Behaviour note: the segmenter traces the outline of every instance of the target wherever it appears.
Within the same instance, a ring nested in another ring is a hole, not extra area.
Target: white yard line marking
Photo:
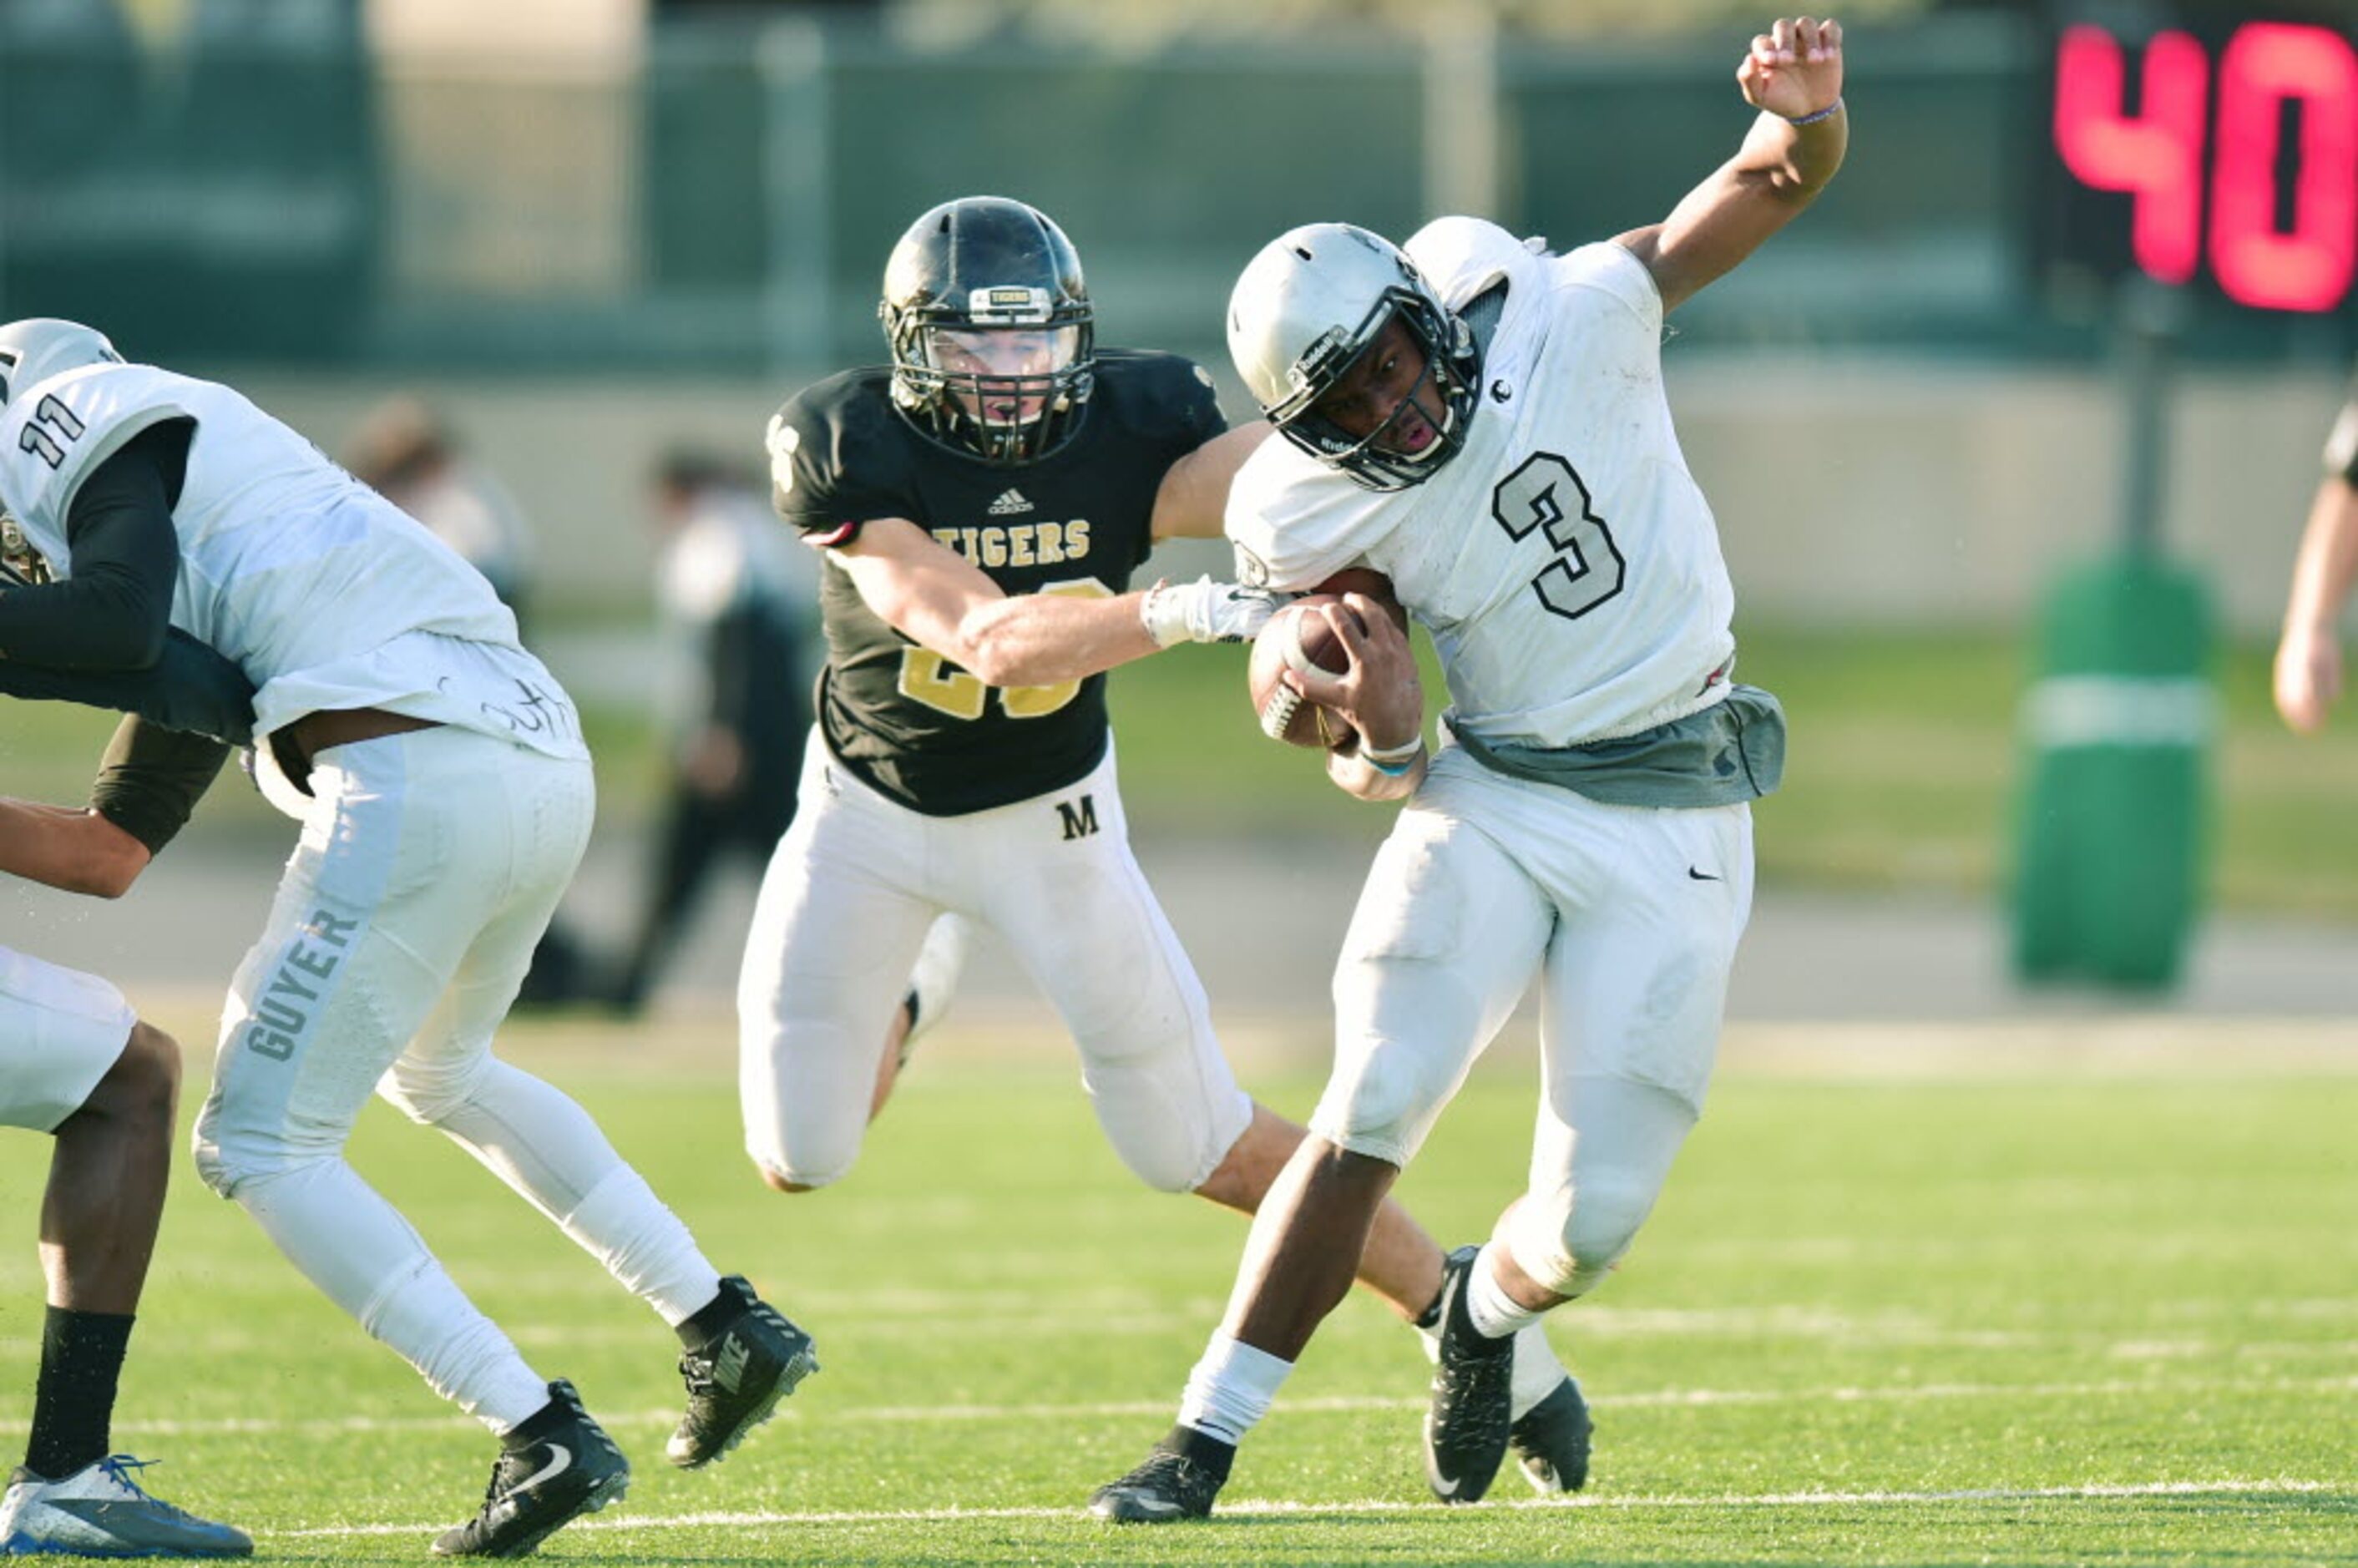
[[[1792,1390],[1664,1390],[1591,1396],[1590,1403],[1599,1409],[1699,1408],[1814,1401],[1856,1403],[2003,1398],[2185,1397],[2212,1393],[2358,1394],[2358,1375],[2321,1379],[2159,1379],[2024,1384],[1978,1383],[1918,1384],[1880,1388],[1837,1387]],[[412,1416],[363,1416],[288,1421],[259,1418],[118,1421],[113,1430],[124,1436],[304,1435],[474,1430],[474,1423],[456,1411]],[[974,1404],[831,1408],[816,1420],[849,1424],[1169,1417],[1171,1400],[1024,1405]],[[1282,1414],[1344,1414],[1423,1410],[1427,1401],[1422,1396],[1331,1396],[1284,1400]],[[676,1407],[599,1414],[609,1427],[669,1426],[678,1420]],[[809,1420],[803,1410],[789,1405],[777,1411],[782,1421]],[[23,1420],[0,1421],[0,1433],[14,1433],[27,1430]]]
[[[2120,1354],[2122,1347],[2183,1344],[2186,1354],[2245,1354],[2256,1346],[2241,1330],[2246,1317],[2321,1324],[2358,1324],[2358,1295],[2253,1302],[2243,1298],[2189,1298],[2158,1304],[2145,1315],[2090,1329],[2035,1315],[2006,1325],[1963,1325],[1902,1309],[1854,1314],[1805,1304],[1718,1308],[1628,1307],[1590,1303],[1563,1315],[1559,1323],[1567,1340],[1675,1338],[1687,1341],[1776,1337],[1850,1344],[2003,1350],[2068,1346]],[[1076,1334],[1106,1338],[1197,1328],[1217,1319],[1223,1306],[1217,1298],[1157,1303],[1153,1310],[1140,1310],[1141,1297],[1124,1291],[1061,1294],[1062,1310],[1043,1313],[1034,1300],[1018,1292],[940,1292],[910,1291],[869,1299],[839,1292],[805,1292],[795,1298],[816,1316],[859,1317],[858,1337],[867,1341],[939,1336],[943,1319],[952,1316],[968,1330],[1026,1340],[1061,1340]],[[565,1321],[554,1303],[544,1310],[555,1321],[526,1323],[510,1330],[510,1337],[527,1349],[648,1346],[650,1327],[637,1315],[589,1324]],[[142,1330],[146,1353],[209,1357],[278,1350],[282,1341],[267,1332],[210,1327],[177,1334],[161,1326]],[[39,1348],[38,1336],[0,1336],[0,1355],[33,1356]],[[2204,1334],[2199,1325],[2227,1317],[2235,1320],[2219,1332]],[[38,1275],[25,1275],[27,1292],[41,1288]]]
[[[1925,1491],[1805,1491],[1778,1494],[1673,1495],[1515,1499],[1476,1506],[1514,1510],[1582,1509],[1633,1510],[1654,1509],[1835,1507],[2052,1500],[2093,1500],[2166,1497],[2343,1495],[2352,1490],[2347,1484],[2293,1478],[2231,1478],[2200,1482],[2096,1483],[2070,1487]],[[864,1525],[1030,1519],[1062,1520],[1103,1529],[1076,1506],[864,1511],[723,1512],[584,1520],[568,1529],[587,1531],[652,1531],[699,1528],[755,1528],[820,1525]],[[1325,1502],[1239,1500],[1217,1509],[1222,1518],[1417,1513],[1440,1517],[1449,1509],[1433,1501],[1357,1499]],[[261,1532],[270,1539],[345,1538],[428,1533],[441,1526],[433,1524],[372,1524]]]

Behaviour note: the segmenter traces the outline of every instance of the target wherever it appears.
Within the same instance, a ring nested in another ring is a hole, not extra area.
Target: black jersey
[[[845,372],[806,389],[786,404],[770,427],[774,502],[783,519],[807,533],[832,534],[874,518],[904,517],[968,557],[1009,595],[1045,592],[1118,596],[1152,549],[1152,513],[1160,484],[1173,463],[1226,428],[1208,374],[1187,360],[1156,352],[1098,351],[1094,389],[1077,430],[1055,451],[1031,464],[998,467],[957,452],[919,433],[892,406],[888,368]],[[886,795],[928,816],[967,814],[1040,795],[1081,779],[1103,758],[1108,734],[1103,674],[1048,687],[996,688],[901,634],[866,605],[846,572],[827,570],[820,600],[828,654],[817,701],[821,731],[835,757]]]

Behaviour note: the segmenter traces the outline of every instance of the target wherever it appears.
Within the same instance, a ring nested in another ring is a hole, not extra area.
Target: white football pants
[[[674,1325],[714,1299],[719,1279],[682,1227],[569,1097],[492,1056],[492,1035],[515,997],[535,946],[585,848],[595,803],[590,763],[545,756],[489,735],[443,726],[325,750],[317,757],[299,844],[287,863],[266,928],[238,970],[225,1008],[213,1083],[195,1130],[199,1168],[209,1186],[245,1206],[300,1271],[421,1371],[436,1390],[503,1431],[546,1403],[546,1383],[446,1275],[416,1232],[342,1158],[348,1134],[373,1089],[416,1120],[438,1126],[552,1219]]]
[[[1541,983],[1542,1085],[1527,1195],[1509,1237],[1515,1260],[1535,1281],[1568,1296],[1588,1290],[1623,1253],[1653,1205],[1678,1149],[1700,1111],[1716,1052],[1729,969],[1748,914],[1754,876],[1748,806],[1677,810],[1603,806],[1557,787],[1501,776],[1454,747],[1444,751],[1376,857],[1336,970],[1336,1066],[1310,1125],[1322,1137],[1359,1153],[1405,1166],[1537,974]]]
[[[931,817],[896,804],[851,775],[816,734],[807,751],[797,814],[764,873],[740,982],[741,1088],[748,1152],[760,1167],[800,1186],[819,1187],[842,1178],[860,1151],[885,1033],[925,934],[937,914],[954,911],[997,930],[1060,1013],[1080,1049],[1083,1082],[1101,1126],[1123,1162],[1149,1186],[1173,1192],[1194,1189],[1215,1171],[1251,1119],[1251,1100],[1236,1083],[1211,1026],[1207,998],[1130,851],[1111,751],[1087,778],[1061,791],[991,810]]]
[[[83,1105],[123,1053],[137,1018],[120,992],[106,980],[0,946],[0,1125],[50,1133]]]

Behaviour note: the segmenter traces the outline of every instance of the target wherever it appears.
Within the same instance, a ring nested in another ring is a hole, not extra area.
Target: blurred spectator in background
[[[358,478],[429,529],[488,579],[499,599],[525,622],[533,558],[530,529],[514,500],[490,472],[463,455],[446,424],[416,398],[406,395],[387,399],[366,415],[347,445],[342,462]]]
[[[2343,664],[2337,622],[2358,574],[2358,383],[2327,441],[2324,458],[2327,473],[2317,492],[2296,561],[2274,676],[2275,698],[2280,714],[2293,729],[2306,732],[2319,729],[2342,689]]]
[[[682,449],[662,459],[653,478],[651,518],[659,541],[656,591],[669,679],[658,711],[665,730],[666,801],[635,926],[604,1000],[627,1012],[641,1009],[714,866],[733,851],[758,874],[793,816],[805,741],[811,723],[810,687],[820,656],[816,646],[818,559],[780,528],[754,481],[715,456]]]

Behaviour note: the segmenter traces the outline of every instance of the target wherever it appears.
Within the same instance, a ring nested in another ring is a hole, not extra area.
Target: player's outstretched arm
[[[126,672],[54,669],[13,658],[0,658],[0,694],[30,700],[60,700],[138,715],[165,729],[186,731],[240,746],[252,742],[254,687],[238,665],[177,629],[168,629],[161,658],[146,669]]]
[[[2358,577],[2358,483],[2339,475],[2327,478],[2318,491],[2298,555],[2274,670],[2274,695],[2278,710],[2289,727],[2303,733],[2320,729],[2341,693],[2344,664],[2336,622]]]
[[[1663,222],[1616,237],[1649,268],[1668,311],[1737,265],[1813,200],[1839,169],[1847,148],[1848,117],[1842,100],[1844,61],[1840,24],[1804,17],[1780,19],[1754,40],[1736,75],[1745,100],[1763,112],[1736,156],[1683,199]]]
[[[1237,472],[1275,429],[1266,420],[1256,419],[1223,432],[1173,464],[1159,487],[1152,517],[1152,536],[1158,541],[1174,537],[1221,537],[1229,490]]]
[[[127,891],[150,861],[179,831],[226,759],[227,748],[213,740],[157,726],[134,715],[123,719],[107,749],[87,808],[80,810],[0,797],[0,871],[75,892],[114,899]]]
[[[94,810],[70,808],[0,796],[0,871],[70,892],[112,899],[127,891],[152,857],[139,839]]]
[[[907,637],[957,663],[991,687],[1034,686],[1083,678],[1154,653],[1179,641],[1245,641],[1264,625],[1277,600],[1266,592],[1205,581],[1108,597],[1045,593],[1010,597],[979,568],[905,518],[883,518],[866,523],[853,539],[831,548],[871,610]]]
[[[166,652],[180,553],[172,509],[191,430],[188,420],[170,420],[144,431],[92,469],[73,492],[65,526],[72,558],[72,576],[62,580],[9,586],[0,596],[0,656],[57,669],[136,673],[152,669]]]

